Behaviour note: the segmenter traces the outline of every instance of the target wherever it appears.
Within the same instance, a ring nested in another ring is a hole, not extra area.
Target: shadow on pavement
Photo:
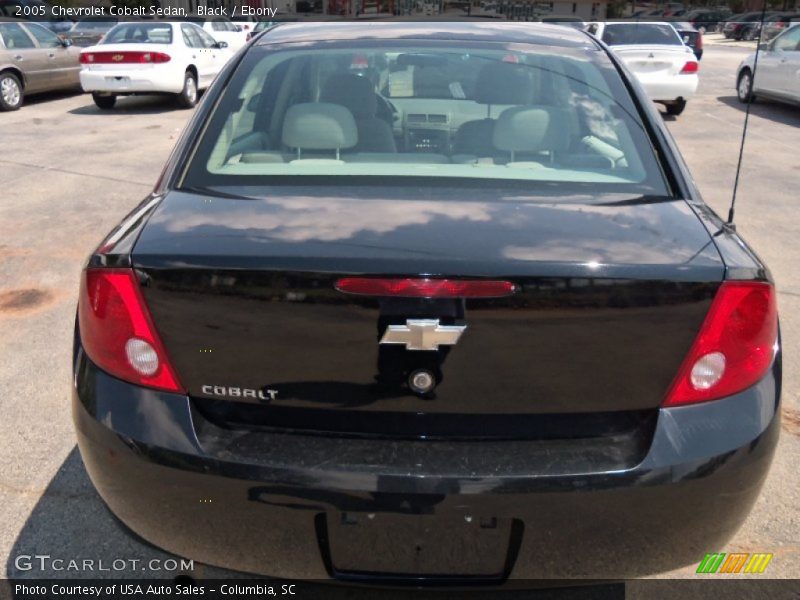
[[[7,561],[7,577],[11,579],[95,579],[174,578],[179,575],[181,583],[185,584],[187,575],[201,585],[204,579],[244,578],[253,576],[196,564],[194,571],[157,571],[145,567],[152,560],[177,558],[137,539],[112,516],[91,484],[76,446],[71,450],[18,534]],[[462,591],[422,591],[418,589],[381,589],[314,582],[296,582],[302,597],[320,597],[345,600],[365,600],[377,597],[393,600],[403,598],[446,600],[450,598],[488,598],[546,600],[620,600],[624,598],[624,583],[607,583],[554,589],[528,590],[512,588],[498,592],[476,589],[473,594]],[[73,559],[82,565],[84,560],[94,560],[93,570],[69,570],[65,567],[53,568],[53,559],[64,559],[64,564]],[[122,558],[129,566],[134,559],[141,565],[136,569],[113,570],[112,562]],[[38,556],[49,556],[44,569]],[[105,570],[97,570],[100,559]]]
[[[121,577],[131,578],[148,577],[173,577],[177,574],[154,571],[141,567],[136,571],[129,569],[119,572],[98,570],[97,563],[102,559],[106,567],[115,559],[138,559],[145,563],[154,558],[165,559],[172,556],[132,538],[112,516],[90,482],[78,450],[74,446],[51,481],[18,534],[7,560],[7,578],[98,578]],[[80,565],[84,559],[95,561],[92,569],[85,571],[68,570],[66,564],[71,559],[78,560]],[[61,569],[55,568],[49,559],[45,566],[40,559],[29,558],[47,554],[53,559],[65,559]]]
[[[777,123],[796,127],[800,127],[800,112],[796,106],[762,98],[757,98],[751,107],[751,116],[756,116],[771,120]],[[743,114],[746,110],[747,105],[740,102],[736,96],[722,96],[717,98],[722,103],[730,107],[739,109]]]
[[[54,101],[84,94],[84,92],[79,88],[69,90],[64,90],[38,93],[25,96],[24,100],[23,107],[39,104],[45,102]]]
[[[107,110],[99,109],[91,100],[91,95],[86,95],[89,104],[67,111],[71,114],[78,115],[106,116],[140,114],[158,114],[183,110],[177,106],[175,98],[169,95],[151,95],[118,97],[114,108]]]

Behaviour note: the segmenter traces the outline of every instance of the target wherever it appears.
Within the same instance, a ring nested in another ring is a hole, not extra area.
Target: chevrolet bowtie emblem
[[[405,344],[406,350],[423,351],[437,351],[440,345],[455,345],[465,330],[467,325],[440,325],[439,319],[408,319],[405,325],[389,325],[381,339],[379,344]]]

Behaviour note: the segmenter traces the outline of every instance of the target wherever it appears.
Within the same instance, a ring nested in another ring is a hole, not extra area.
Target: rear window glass
[[[430,46],[395,43],[388,47],[359,47],[358,51],[330,47],[319,49],[282,45],[281,49],[254,48],[243,61],[212,115],[184,177],[183,187],[266,185],[290,182],[302,183],[315,176],[333,177],[333,183],[358,177],[411,178],[427,177],[540,182],[556,185],[661,195],[668,194],[659,165],[634,105],[617,72],[605,54],[594,49],[492,44],[469,46],[445,44]]]
[[[607,24],[603,32],[602,39],[607,45],[681,45],[682,43],[672,26],[665,24]]]
[[[107,35],[104,39],[103,43],[108,44],[133,43],[172,44],[172,29],[171,25],[163,23],[147,24],[136,23],[138,24],[124,24],[114,27]]]

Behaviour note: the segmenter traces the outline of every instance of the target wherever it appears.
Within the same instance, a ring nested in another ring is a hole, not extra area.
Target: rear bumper
[[[163,66],[139,71],[135,70],[105,70],[91,71],[84,69],[80,71],[80,81],[84,92],[95,92],[125,94],[136,93],[181,93],[184,83],[184,70]]]
[[[661,77],[650,79],[646,77],[639,77],[640,82],[650,99],[656,101],[674,101],[679,99],[688,100],[692,98],[695,94],[699,83],[697,75],[691,74],[678,75],[666,79]]]
[[[720,547],[732,536],[752,508],[768,469],[779,433],[780,354],[771,372],[760,383],[735,397],[696,406],[661,410],[646,457],[637,466],[619,471],[597,470],[589,460],[554,473],[524,451],[524,442],[468,442],[377,440],[259,432],[256,436],[216,429],[196,413],[187,397],[147,390],[121,382],[100,371],[77,350],[73,410],[81,454],[94,485],[113,512],[141,537],[175,554],[225,568],[293,579],[378,577],[373,569],[340,569],[331,537],[331,528],[354,517],[423,519],[434,527],[412,541],[418,549],[454,537],[452,523],[493,520],[511,524],[510,542],[496,579],[619,578],[664,571],[695,562]],[[386,547],[363,548],[364,557],[385,552]]]

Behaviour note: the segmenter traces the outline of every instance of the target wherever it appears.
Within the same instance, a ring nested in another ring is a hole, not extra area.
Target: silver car
[[[80,88],[79,74],[80,70],[79,58],[80,50],[71,46],[71,42],[61,39],[47,28],[36,23],[6,20],[0,22],[0,110],[8,111],[20,108],[25,94],[65,89]]]
[[[758,63],[753,80],[755,53],[746,57],[739,66],[737,74],[737,95],[739,100],[745,103],[762,96],[790,103],[800,103],[800,24],[796,24],[767,43],[762,43],[759,47]]]

